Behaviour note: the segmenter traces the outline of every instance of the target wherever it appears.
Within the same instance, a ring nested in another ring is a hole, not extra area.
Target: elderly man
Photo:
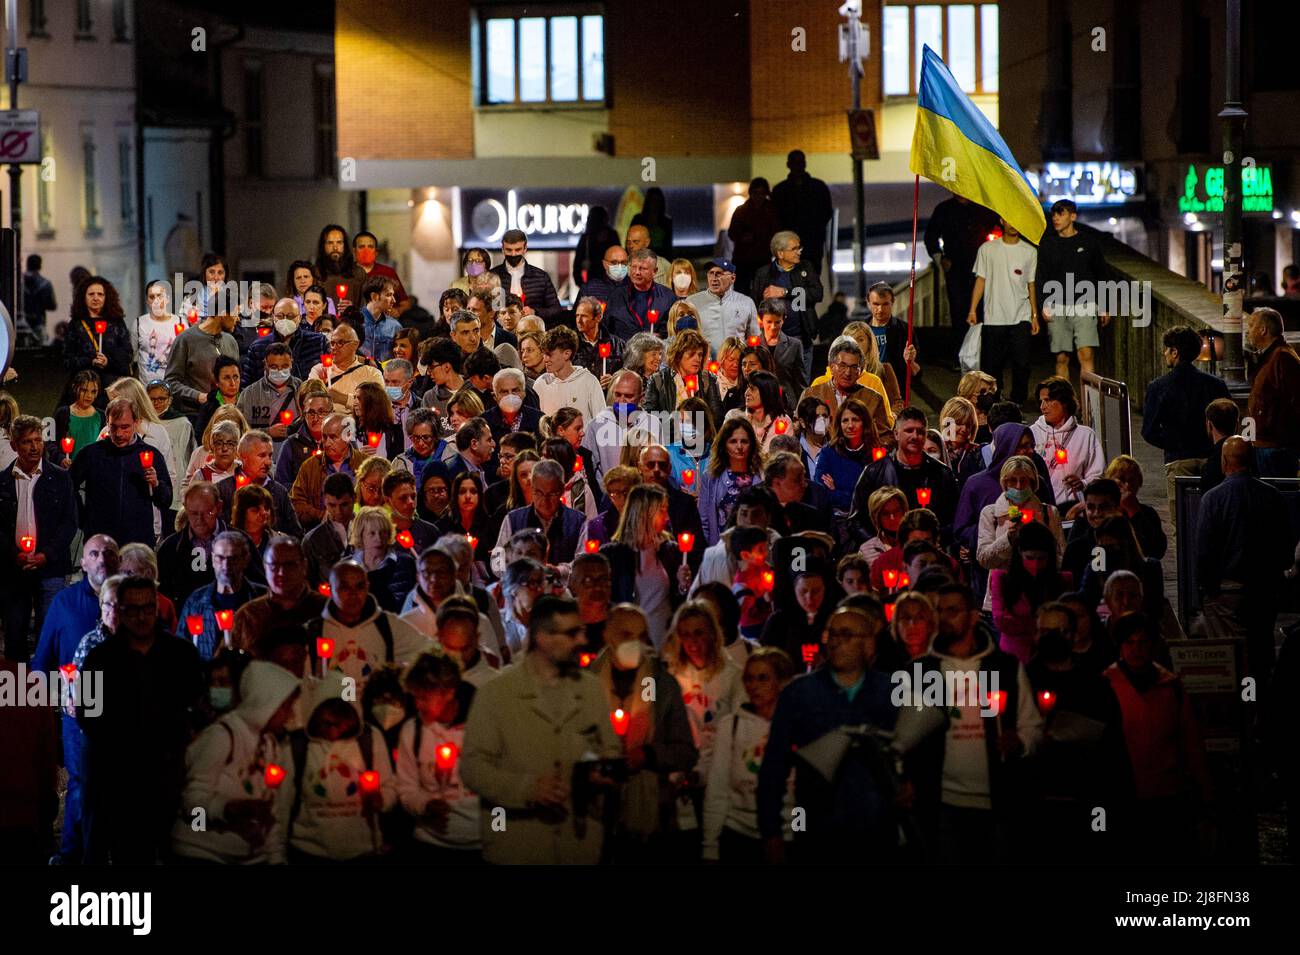
[[[585,284],[580,291],[580,298],[591,297],[606,305],[614,296],[621,295],[628,284],[629,262],[629,252],[620,245],[614,244],[604,250],[602,260],[603,274],[589,276]]]
[[[547,459],[534,464],[531,477],[534,503],[508,512],[499,532],[496,547],[503,550],[514,533],[527,528],[539,528],[549,541],[548,560],[551,565],[567,564],[573,561],[579,537],[586,522],[585,514],[562,504],[562,498],[567,476],[558,462]]]
[[[822,300],[824,293],[822,285],[811,263],[803,258],[800,237],[792,231],[780,231],[773,236],[770,244],[773,260],[758,270],[754,277],[751,293],[756,303],[773,298],[783,299],[787,307],[785,330],[790,336],[799,340],[803,345],[806,380],[811,378],[811,357],[813,332],[816,321],[815,305]]]
[[[671,289],[655,281],[657,256],[647,248],[629,254],[629,285],[611,296],[606,309],[605,321],[611,333],[626,340],[639,332],[648,331],[666,338],[668,312],[677,299]]]
[[[668,530],[674,535],[686,532],[690,532],[701,545],[689,551],[688,562],[693,571],[698,570],[703,554],[704,535],[698,502],[693,496],[673,486],[670,481],[672,467],[670,455],[664,446],[656,443],[648,445],[641,450],[638,459],[638,468],[643,483],[657,485],[664,488],[668,496],[669,524]]]
[[[614,374],[611,388],[612,404],[586,423],[586,434],[582,443],[591,453],[594,459],[597,477],[603,490],[603,476],[619,464],[623,448],[628,440],[629,433],[635,428],[647,435],[649,440],[657,443],[662,439],[658,418],[640,409],[644,386],[639,374],[628,368]]]
[[[258,641],[265,635],[285,627],[305,627],[309,621],[319,618],[327,602],[326,598],[308,585],[306,559],[301,544],[293,538],[283,535],[275,535],[263,555],[263,567],[268,585],[268,593],[251,600],[239,609],[235,616],[232,642],[235,649],[259,656]]]
[[[1196,576],[1207,624],[1246,638],[1248,667],[1261,688],[1267,684],[1275,659],[1274,630],[1283,588],[1283,574],[1292,564],[1296,542],[1286,519],[1287,503],[1279,490],[1249,474],[1250,444],[1235,435],[1224,442],[1222,457],[1224,481],[1204,495],[1198,511],[1196,537]]]
[[[329,351],[333,362],[327,366],[323,361],[312,369],[311,375],[325,383],[335,411],[340,414],[350,414],[352,397],[358,386],[364,382],[373,382],[383,388],[383,376],[379,369],[358,359],[360,340],[356,331],[347,322],[342,322],[329,333]]]
[[[405,437],[402,451],[410,451],[410,438],[406,431],[407,416],[415,405],[411,390],[411,384],[415,374],[415,370],[411,362],[400,358],[392,358],[386,362],[383,368],[383,376],[385,391],[391,403],[396,424],[401,427]]]
[[[713,355],[717,355],[725,338],[736,337],[744,340],[759,335],[758,318],[754,301],[746,295],[734,288],[737,274],[737,266],[726,258],[715,258],[709,262],[706,276],[707,288],[688,297],[687,302],[695,308],[699,315],[700,331],[709,342]]]
[[[183,497],[183,507],[178,517],[176,532],[164,538],[157,550],[160,575],[159,590],[179,606],[191,592],[213,580],[212,551],[217,535],[228,529],[222,517],[222,502],[215,484],[199,480],[187,485]]]
[[[652,251],[650,233],[646,226],[638,224],[629,227],[625,239],[625,248],[630,258],[643,249]],[[654,282],[666,286],[670,284],[669,275],[670,264],[668,260],[656,255]]]
[[[281,343],[288,345],[291,360],[291,372],[293,377],[301,381],[309,377],[314,366],[319,363],[327,347],[326,336],[311,329],[310,324],[303,322],[301,312],[297,302],[292,296],[277,300],[272,311],[273,334],[256,338],[249,347],[243,359],[242,375],[245,387],[256,379],[264,365],[267,352],[271,345]]]
[[[492,432],[486,420],[480,416],[466,422],[457,432],[455,438],[457,457],[448,465],[449,479],[463,472],[473,473],[479,477],[481,483],[486,483],[487,475],[487,466],[493,457],[496,445]]]
[[[492,389],[495,404],[486,410],[483,417],[489,428],[493,439],[497,443],[508,434],[525,432],[538,435],[543,415],[541,411],[525,404],[526,379],[522,371],[512,368],[503,368],[493,376]]]
[[[1248,419],[1253,419],[1255,461],[1260,477],[1296,477],[1300,466],[1300,358],[1282,336],[1283,326],[1280,314],[1272,308],[1257,308],[1246,320],[1246,345],[1255,357],[1255,369],[1247,411]]]
[[[861,348],[851,336],[843,335],[832,341],[828,355],[831,375],[829,379],[806,389],[799,400],[811,396],[827,404],[833,414],[846,399],[855,398],[862,402],[870,412],[869,433],[863,436],[873,445],[892,444],[892,433],[886,399],[878,392],[859,383],[863,370],[864,356]]]
[[[493,863],[597,863],[604,841],[602,805],[595,788],[610,782],[597,775],[590,759],[618,759],[623,748],[611,725],[606,698],[596,677],[583,671],[577,660],[585,645],[585,631],[577,605],[572,599],[543,595],[535,603],[528,628],[529,650],[519,665],[508,668],[477,691],[465,731],[462,773],[465,784],[481,796],[486,860]],[[509,821],[504,828],[492,824],[502,807]]]
[[[301,466],[290,492],[290,498],[299,523],[304,528],[313,527],[324,516],[323,497],[323,484],[331,474],[345,473],[354,481],[357,471],[366,458],[365,453],[351,444],[344,436],[344,428],[347,418],[341,414],[332,414],[322,424],[322,454],[308,457]]]
[[[216,485],[224,514],[233,515],[233,500],[236,492],[239,488],[252,484],[264,487],[271,493],[274,503],[272,525],[278,531],[300,537],[303,532],[291,501],[289,490],[271,476],[273,456],[273,443],[266,431],[250,430],[243,435],[238,446],[238,457],[235,474],[220,481]]]
[[[528,247],[526,234],[518,229],[510,229],[502,235],[502,263],[490,270],[500,279],[501,286],[507,293],[519,296],[524,306],[523,314],[538,314],[549,326],[562,309],[553,283],[547,272],[526,262],[525,257]]]
[[[597,378],[602,389],[607,389],[612,380],[612,372],[622,367],[625,344],[622,339],[608,333],[603,322],[604,304],[592,295],[579,298],[574,308],[575,323],[578,334],[578,348],[572,359],[573,364],[586,369]]]
[[[5,657],[13,662],[28,660],[28,639],[34,611],[38,631],[56,594],[62,589],[72,569],[70,551],[77,524],[77,499],[68,472],[45,459],[42,422],[31,415],[19,415],[9,426],[10,445],[16,457],[12,465],[0,471],[0,527],[12,529],[0,549],[0,571],[6,583],[0,593],[5,639]]]
[[[185,600],[178,617],[177,636],[192,643],[204,661],[212,658],[222,638],[222,629],[216,616],[219,611],[237,611],[252,600],[264,595],[265,589],[248,581],[246,572],[253,553],[248,537],[237,531],[227,531],[218,535],[212,547],[213,582],[195,589]],[[194,620],[200,624],[195,633]]]
[[[108,436],[82,449],[74,460],[71,475],[74,488],[85,493],[82,526],[87,537],[101,533],[110,536],[122,546],[139,541],[152,548],[158,543],[154,531],[154,507],[166,511],[171,507],[172,493],[171,480],[163,453],[138,437],[136,413],[129,399],[122,397],[111,400],[107,405]]]
[[[276,455],[274,476],[276,481],[287,487],[291,487],[303,463],[321,449],[323,439],[322,432],[323,421],[332,413],[332,403],[328,396],[318,393],[310,396],[304,400],[298,424],[279,445]]]

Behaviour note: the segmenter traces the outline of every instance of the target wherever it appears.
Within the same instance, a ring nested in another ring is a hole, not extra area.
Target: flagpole
[[[916,251],[919,197],[919,173],[914,175],[914,195],[912,225],[911,258],[909,285],[909,297],[907,315],[908,332],[907,345],[911,347],[913,340],[913,312],[915,288],[916,266]],[[910,405],[910,386],[912,375],[910,363],[905,356],[905,405]]]

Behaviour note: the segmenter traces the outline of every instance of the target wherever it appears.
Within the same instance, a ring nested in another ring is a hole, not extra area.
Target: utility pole
[[[21,326],[23,318],[23,297],[21,245],[22,206],[21,197],[21,181],[22,165],[12,162],[8,167],[9,179],[10,227],[14,235],[14,312],[13,319],[16,328]],[[26,48],[18,48],[18,23],[17,0],[5,0],[6,10],[6,26],[8,42],[5,51],[5,65],[6,79],[9,85],[9,110],[16,111],[18,107],[18,85],[26,79]]]
[[[1229,387],[1245,385],[1243,330],[1244,266],[1242,226],[1242,152],[1244,148],[1244,130],[1247,113],[1241,104],[1241,69],[1240,56],[1241,0],[1226,0],[1225,104],[1218,117],[1222,120],[1224,181],[1223,295],[1223,317],[1225,324],[1225,353],[1220,368]]]
[[[852,108],[855,113],[861,109],[861,84],[864,74],[862,60],[866,53],[861,17],[861,0],[845,0],[838,12],[848,20],[841,28],[840,60],[848,60],[852,94]],[[865,235],[865,213],[863,157],[855,152],[851,156],[855,194],[854,207],[853,265],[856,303],[853,312],[853,318],[860,318],[867,311],[864,263]]]

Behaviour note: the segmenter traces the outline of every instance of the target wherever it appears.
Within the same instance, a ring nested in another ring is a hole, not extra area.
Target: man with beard
[[[341,225],[329,224],[324,227],[319,235],[315,265],[322,278],[321,283],[334,299],[338,315],[343,316],[351,309],[361,303],[360,294],[362,285],[366,277],[366,271],[358,266],[349,247],[346,230]],[[355,327],[357,323],[349,319]],[[357,328],[358,334],[363,330]]]
[[[390,279],[394,284],[395,305],[390,314],[395,318],[399,318],[414,305],[414,300],[409,297],[396,271],[391,267],[377,261],[378,245],[377,238],[372,232],[362,230],[352,237],[352,247],[355,261],[366,277],[374,275]]]
[[[534,605],[529,624],[529,650],[521,661],[478,689],[468,717],[461,773],[464,783],[482,798],[484,859],[494,864],[594,864],[599,860],[604,839],[603,802],[598,792],[612,781],[599,771],[603,761],[621,761],[622,747],[612,725],[603,690],[597,678],[579,668],[579,653],[585,649],[585,629],[575,600],[543,594]],[[502,815],[503,809],[508,825],[495,823]]]

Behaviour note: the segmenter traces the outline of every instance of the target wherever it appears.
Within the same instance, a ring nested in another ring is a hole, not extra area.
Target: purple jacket
[[[1000,471],[1006,460],[1014,455],[1023,435],[1033,435],[1028,425],[1010,422],[999,425],[993,436],[993,449],[990,462],[986,469],[970,477],[962,488],[955,516],[953,529],[955,542],[975,552],[977,544],[979,519],[982,508],[997,500],[1001,493]],[[1042,503],[1055,505],[1055,500],[1046,466],[1039,455],[1033,452],[1030,456],[1039,472],[1039,487],[1036,493]]]

